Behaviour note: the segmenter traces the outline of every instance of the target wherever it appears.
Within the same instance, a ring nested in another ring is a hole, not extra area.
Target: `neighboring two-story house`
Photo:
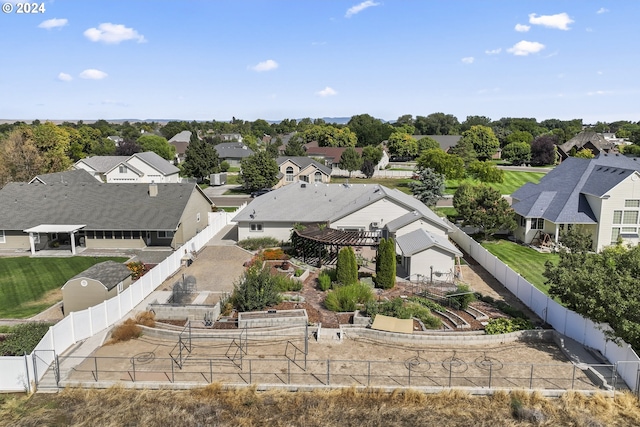
[[[241,160],[254,154],[253,150],[244,144],[240,142],[229,142],[225,143],[221,143],[214,146],[220,160],[221,161],[227,161],[229,165],[235,167],[239,167]]]
[[[518,216],[518,227],[514,233],[517,240],[528,244],[544,236],[557,243],[561,229],[579,225],[591,234],[593,241],[593,250],[600,251],[603,247],[617,242],[619,238],[628,243],[635,244],[639,243],[640,213],[640,159],[626,157],[619,154],[601,154],[594,159],[568,158],[541,179],[539,184],[527,183],[512,194],[513,200],[512,206]]]
[[[283,156],[276,159],[279,169],[279,182],[274,186],[277,188],[296,182],[317,183],[326,183],[330,182],[331,173],[331,169],[309,157]]]

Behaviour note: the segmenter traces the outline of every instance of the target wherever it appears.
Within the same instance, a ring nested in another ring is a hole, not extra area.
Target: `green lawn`
[[[32,258],[26,257],[0,258],[0,318],[28,318],[40,312],[61,300],[61,293],[56,294],[50,291],[59,290],[67,280],[91,266],[100,262],[111,260],[118,262],[125,262],[128,258],[118,257],[82,257],[78,256],[65,258]]]
[[[482,246],[526,279],[538,289],[547,295],[549,286],[545,284],[546,279],[543,275],[545,262],[549,260],[554,263],[559,262],[559,255],[551,253],[540,253],[533,249],[505,240],[483,242]]]
[[[489,183],[488,185],[499,190],[501,194],[511,194],[521,186],[528,182],[538,183],[545,173],[541,172],[528,172],[508,171],[504,171],[504,182],[500,183]],[[466,179],[462,180],[447,180],[446,185],[445,194],[454,194],[458,187],[463,182],[471,182],[475,184],[479,184],[479,181],[471,179]]]

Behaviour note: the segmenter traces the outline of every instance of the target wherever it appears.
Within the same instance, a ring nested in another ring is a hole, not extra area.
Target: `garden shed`
[[[117,295],[129,287],[132,282],[132,273],[126,265],[112,261],[107,261],[92,266],[68,280],[62,288],[63,300],[63,309],[65,316],[74,311],[79,311],[97,305],[110,298]]]

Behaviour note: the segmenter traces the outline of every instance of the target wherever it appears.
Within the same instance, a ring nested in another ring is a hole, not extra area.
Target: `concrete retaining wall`
[[[251,328],[277,327],[298,326],[305,326],[308,322],[308,316],[306,310],[302,309],[295,310],[279,310],[275,313],[270,313],[266,311],[261,312],[241,313],[238,314],[238,329]],[[264,317],[250,318],[244,314],[264,314]],[[301,315],[296,316],[284,316],[285,313],[301,312]]]
[[[215,321],[220,315],[221,310],[219,302],[215,306],[205,305],[192,305],[178,306],[154,304],[149,304],[146,310],[155,312],[155,319],[180,320],[187,319],[193,321],[203,321],[206,315],[212,313],[212,319]]]

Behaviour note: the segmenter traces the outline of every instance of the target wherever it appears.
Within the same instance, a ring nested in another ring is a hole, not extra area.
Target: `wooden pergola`
[[[336,264],[338,253],[342,247],[361,247],[365,246],[377,248],[381,236],[378,231],[346,231],[338,230],[327,227],[323,224],[304,225],[301,229],[294,229],[292,236],[292,244],[297,256],[301,258],[307,264],[321,266],[325,264]]]

